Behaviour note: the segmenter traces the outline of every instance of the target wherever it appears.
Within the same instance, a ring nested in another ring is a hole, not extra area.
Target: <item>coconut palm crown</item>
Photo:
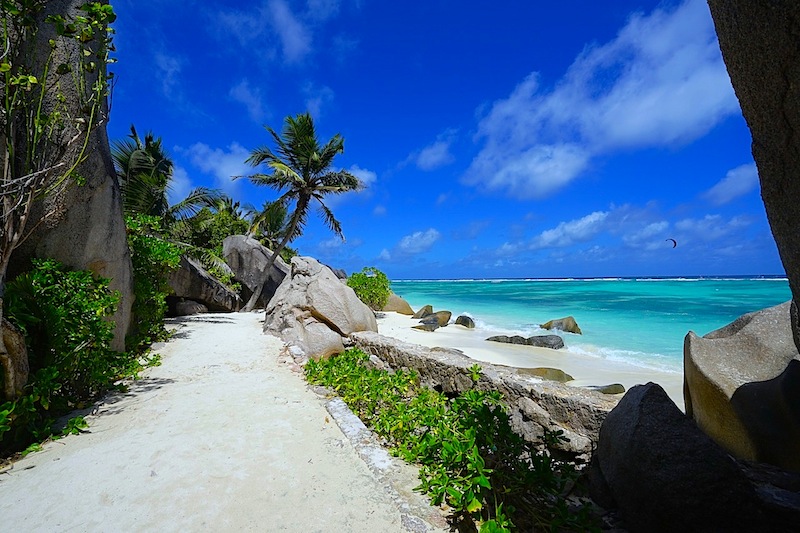
[[[264,164],[272,171],[268,174],[256,174],[245,177],[253,183],[270,187],[283,194],[275,201],[285,206],[293,202],[295,206],[283,238],[274,250],[265,270],[266,276],[280,253],[289,242],[302,234],[312,205],[317,208],[324,222],[336,235],[344,240],[341,225],[324,202],[324,197],[362,189],[363,185],[355,176],[344,170],[336,170],[332,168],[334,158],[344,151],[344,139],[338,133],[322,146],[317,138],[313,120],[309,113],[286,117],[283,129],[280,134],[271,128],[266,127],[276,145],[274,151],[266,146],[253,149],[246,162],[255,167]],[[252,310],[263,290],[266,279],[255,291],[244,310]]]

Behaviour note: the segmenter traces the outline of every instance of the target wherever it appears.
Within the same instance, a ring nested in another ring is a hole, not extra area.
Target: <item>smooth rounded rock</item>
[[[549,330],[554,329],[576,334],[582,334],[582,331],[572,316],[568,316],[560,319],[551,320],[545,323],[540,325],[541,328]]]

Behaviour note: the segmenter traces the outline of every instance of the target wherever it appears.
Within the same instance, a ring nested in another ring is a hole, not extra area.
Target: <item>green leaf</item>
[[[483,507],[483,505],[477,498],[473,498],[467,506],[467,511],[471,513],[473,513],[479,510]]]

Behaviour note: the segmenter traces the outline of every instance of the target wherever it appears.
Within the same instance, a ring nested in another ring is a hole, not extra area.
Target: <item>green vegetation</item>
[[[355,176],[344,170],[332,171],[333,159],[344,150],[344,140],[338,133],[322,146],[317,138],[312,116],[306,113],[285,119],[283,131],[279,134],[270,127],[266,127],[276,146],[275,152],[266,147],[255,148],[246,161],[254,167],[264,164],[271,170],[271,174],[257,174],[246,177],[254,184],[267,186],[283,193],[276,201],[285,206],[294,200],[295,206],[283,238],[273,250],[273,254],[265,269],[265,278],[256,289],[243,310],[252,310],[262,293],[272,266],[280,253],[290,241],[301,235],[314,199],[325,223],[337,236],[343,238],[341,226],[323,200],[327,195],[335,195],[361,189],[363,185]]]
[[[390,282],[383,272],[374,267],[364,267],[360,273],[354,273],[347,279],[347,285],[353,289],[361,301],[375,311],[383,309],[388,301],[390,293]]]
[[[34,269],[8,283],[5,303],[7,316],[25,335],[31,372],[28,384],[19,398],[0,404],[0,456],[6,456],[52,436],[52,424],[56,418],[74,409],[83,407],[113,386],[121,378],[134,375],[153,360],[134,352],[122,353],[110,349],[115,324],[106,318],[113,313],[118,302],[118,295],[109,291],[108,280],[94,277],[89,271],[71,271],[53,260],[34,260]],[[74,419],[67,424],[66,433],[73,433],[85,427],[85,421]]]
[[[40,27],[45,0],[2,1],[0,7],[2,41],[0,45],[0,71],[2,98],[0,117],[0,136],[2,167],[0,174],[0,316],[3,308],[3,287],[12,253],[40,224],[59,213],[58,202],[42,205],[43,212],[36,222],[29,220],[35,203],[44,197],[55,195],[69,185],[83,182],[76,170],[86,158],[91,133],[107,119],[106,99],[111,76],[106,67],[113,62],[108,53],[113,49],[110,25],[116,17],[112,8],[99,2],[86,2],[75,16],[50,15]],[[7,350],[0,334],[0,359],[4,358]],[[0,432],[10,431],[5,423],[0,422]]]
[[[434,505],[445,503],[451,508],[456,525],[467,528],[473,522],[480,524],[480,532],[531,531],[540,529],[582,531],[596,529],[586,508],[569,506],[566,497],[577,476],[573,465],[556,460],[544,450],[546,446],[533,446],[512,431],[508,414],[499,393],[473,390],[451,399],[444,395],[421,386],[415,372],[399,370],[392,373],[368,367],[368,356],[359,350],[351,349],[336,357],[320,362],[309,361],[305,374],[310,383],[331,387],[363,421],[388,442],[393,454],[420,465],[420,490],[430,495]],[[551,444],[564,436],[549,432],[544,439]],[[469,368],[473,380],[480,380],[480,367]]]
[[[126,224],[133,269],[135,299],[132,310],[133,317],[130,332],[125,344],[129,350],[142,351],[154,342],[164,340],[167,336],[163,321],[167,309],[166,297],[170,292],[168,281],[169,272],[176,269],[180,262],[180,248],[162,236],[163,229],[159,218],[146,215],[126,216]]]

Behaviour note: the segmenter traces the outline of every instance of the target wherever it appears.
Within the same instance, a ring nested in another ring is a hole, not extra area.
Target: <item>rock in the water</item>
[[[585,388],[605,394],[620,394],[625,392],[625,388],[622,384],[616,383],[618,384],[612,384],[600,386],[589,386]]]
[[[239,296],[211,275],[194,259],[182,255],[179,268],[169,274],[169,284],[176,297],[202,303],[209,310],[215,312],[230,312],[237,311],[242,307],[243,303]]]
[[[224,238],[223,245],[223,257],[233,272],[234,278],[243,285],[242,297],[245,302],[249,300],[253,292],[264,279],[266,267],[273,252],[254,239],[240,234]],[[265,307],[291,268],[278,256],[270,272],[269,279],[266,284],[261,298],[257,302],[257,307]]]
[[[432,322],[424,322],[416,326],[412,326],[412,329],[414,329],[431,332],[436,330],[439,326],[438,327],[438,322],[434,321]]]
[[[447,326],[453,314],[449,311],[439,311],[425,317],[426,321],[432,318],[435,318],[437,322],[439,327],[443,327]]]
[[[281,284],[267,307],[264,331],[279,336],[288,343],[298,346],[307,356],[317,359],[344,351],[341,337],[359,331],[378,331],[374,313],[358,298],[353,290],[337,278],[331,270],[310,257],[293,257],[290,272]]]
[[[412,317],[412,318],[416,319],[420,319],[425,317],[433,313],[433,309],[431,305],[425,305],[416,312]]]
[[[650,383],[631,388],[608,416],[602,426],[590,476],[593,499],[606,505],[613,501],[622,513],[625,524],[631,531],[665,532],[684,531],[766,531],[763,514],[759,512],[756,492],[731,458],[678,409],[660,386]]]
[[[2,369],[3,397],[7,400],[16,399],[22,392],[27,383],[29,372],[29,363],[26,344],[24,335],[3,316],[2,323],[2,334],[7,354],[0,356],[0,365]]]
[[[556,381],[560,383],[565,383],[574,380],[572,376],[559,369],[546,367],[539,367],[535,368],[518,368],[517,370],[518,374],[528,376],[534,376],[551,381]]]
[[[560,349],[564,347],[563,339],[557,335],[550,335],[534,336],[526,338],[518,335],[512,336],[499,335],[497,336],[493,336],[486,339],[488,341],[530,346],[541,347],[552,349]]]
[[[739,458],[768,463],[787,469],[800,472],[800,355],[793,341],[790,320],[790,301],[781,305],[745,315],[725,327],[700,337],[691,332],[686,336],[684,350],[684,394],[687,415],[693,418],[699,427],[719,444]]]
[[[389,296],[388,301],[381,311],[390,311],[405,315],[415,315],[413,310],[406,300],[392,292]]]
[[[456,319],[455,324],[463,326],[469,329],[475,329],[475,324],[474,320],[470,317],[465,315],[461,315]]]
[[[190,300],[180,299],[174,303],[174,316],[180,317],[181,316],[187,316],[206,313],[210,310],[206,306],[201,303]]]
[[[582,334],[581,330],[572,316],[559,319],[551,320],[541,325],[540,327],[547,330],[556,329],[566,332],[578,334]]]

